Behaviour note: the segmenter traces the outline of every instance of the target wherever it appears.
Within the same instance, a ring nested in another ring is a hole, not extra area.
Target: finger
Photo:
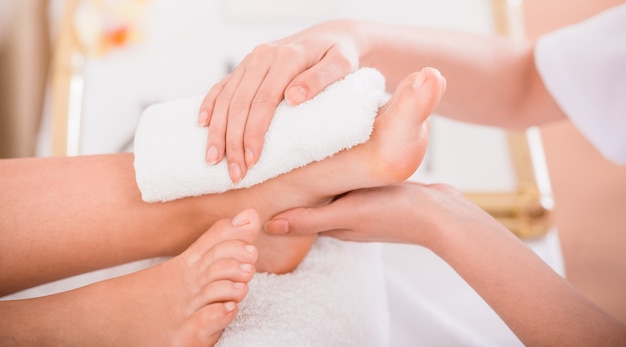
[[[230,78],[230,75],[212,87],[201,103],[198,119],[198,126],[208,126],[211,122],[214,111],[216,99],[220,93],[221,94],[224,87]],[[206,161],[211,164],[216,164],[220,156],[217,147],[211,147],[207,138],[207,149],[205,156]],[[219,121],[215,121],[215,126],[217,129]]]
[[[340,229],[346,229],[344,222],[349,215],[340,205],[331,203],[325,206],[314,208],[298,208],[286,211],[277,215],[267,222],[264,227],[265,231],[271,234],[285,234],[302,235],[311,234]]]
[[[242,180],[246,176],[248,167],[245,155],[251,156],[246,151],[244,144],[244,135],[247,129],[247,124],[251,115],[251,106],[254,99],[267,74],[272,58],[268,55],[258,55],[250,54],[241,65],[246,69],[237,88],[234,92],[228,112],[228,123],[226,131],[226,155],[228,162],[229,172],[232,182],[236,183]]]
[[[353,71],[358,67],[355,59],[350,59],[350,56],[346,54],[336,47],[332,47],[319,62],[313,63],[311,67],[294,78],[288,86],[285,92],[285,98],[291,105],[297,105],[312,98],[318,94],[329,85],[337,81]]]
[[[278,53],[274,64],[268,73],[253,102],[244,135],[244,147],[246,164],[250,167],[256,163],[260,157],[264,142],[264,137],[273,117],[276,107],[287,94],[291,96],[290,104],[296,105],[316,95],[327,86],[353,71],[356,64],[352,64],[344,55],[338,53],[338,49],[331,49],[324,57],[312,56],[305,59],[297,59],[299,52],[294,47],[284,46]],[[284,91],[294,86],[289,94]],[[306,70],[310,65],[314,66]],[[301,85],[298,81],[304,81]]]
[[[210,123],[211,117],[215,103],[215,100],[222,90],[224,86],[228,80],[229,76],[228,76],[216,84],[212,87],[204,98],[201,104],[197,121],[199,126],[206,126]]]
[[[286,66],[282,64],[275,63],[269,70],[257,92],[252,103],[243,138],[246,165],[250,167],[257,163],[261,155],[264,143],[265,135],[274,116],[276,109],[283,98],[285,87],[295,75],[302,71],[303,67],[297,64]]]
[[[278,104],[281,100],[285,88],[291,77],[285,80],[277,79],[270,73],[273,65],[277,65],[286,73],[292,73],[288,67],[294,64],[288,64],[294,60],[292,55],[285,58],[285,54],[279,52],[292,52],[284,47],[269,43],[259,45],[249,54],[244,59],[240,66],[246,69],[238,88],[235,92],[229,114],[229,121],[233,121],[227,128],[226,153],[233,182],[237,181],[239,172],[242,180],[246,174],[248,168],[252,166],[258,161],[263,143],[264,135],[267,130],[270,121]],[[263,107],[259,113],[259,103]],[[252,137],[252,141],[245,138]]]
[[[228,121],[228,111],[232,97],[242,77],[242,69],[237,68],[230,76],[215,99],[209,122],[209,131],[207,144],[206,161],[210,164],[217,164],[223,159],[225,152],[225,140]]]

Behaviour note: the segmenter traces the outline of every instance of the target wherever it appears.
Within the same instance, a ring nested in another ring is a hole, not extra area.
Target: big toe
[[[419,72],[413,73],[408,76],[399,84],[390,100],[381,110],[383,115],[389,112],[393,109],[392,113],[398,113],[414,122],[422,123],[433,111],[438,104],[445,90],[445,80],[436,68],[426,67]]]
[[[438,104],[445,89],[445,82],[439,71],[433,68],[425,68],[421,71],[407,76],[398,86],[392,97],[380,111],[375,123],[374,132],[372,136],[372,142],[377,149],[379,160],[384,168],[383,176],[386,183],[395,183],[405,179],[415,172],[424,157],[428,140],[428,118]]]

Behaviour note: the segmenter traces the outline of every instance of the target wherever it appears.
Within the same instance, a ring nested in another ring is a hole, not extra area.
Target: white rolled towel
[[[315,161],[324,159],[340,151],[367,141],[371,133],[378,109],[387,99],[384,77],[376,69],[362,68],[329,86],[314,98],[298,106],[291,106],[284,102],[279,105],[265,137],[264,149],[256,165],[251,168],[244,179],[236,185],[231,182],[225,160],[216,165],[210,165],[204,161],[209,128],[197,126],[197,119],[202,97],[198,97],[153,105],[144,111],[136,131],[134,147],[136,180],[144,202],[168,201],[184,197],[223,192],[232,189],[249,187]]]

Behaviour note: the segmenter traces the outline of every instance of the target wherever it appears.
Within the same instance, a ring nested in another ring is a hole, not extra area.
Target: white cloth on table
[[[292,273],[281,275],[258,273],[250,283],[250,291],[239,307],[238,315],[225,331],[217,345],[221,347],[238,346],[267,347],[316,346],[387,346],[389,342],[389,316],[381,250],[381,245],[341,241],[326,237],[319,237],[307,257]]]

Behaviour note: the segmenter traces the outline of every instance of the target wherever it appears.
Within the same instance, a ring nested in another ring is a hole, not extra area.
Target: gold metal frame
[[[76,58],[79,51],[77,40],[74,33],[73,24],[73,17],[78,4],[78,0],[67,0],[64,5],[64,9],[54,44],[54,53],[51,66],[51,113],[52,147],[51,154],[54,156],[64,156],[73,154],[69,144],[74,137],[79,135],[71,133],[80,129],[71,129],[70,118],[72,91],[72,79],[76,73]]]

